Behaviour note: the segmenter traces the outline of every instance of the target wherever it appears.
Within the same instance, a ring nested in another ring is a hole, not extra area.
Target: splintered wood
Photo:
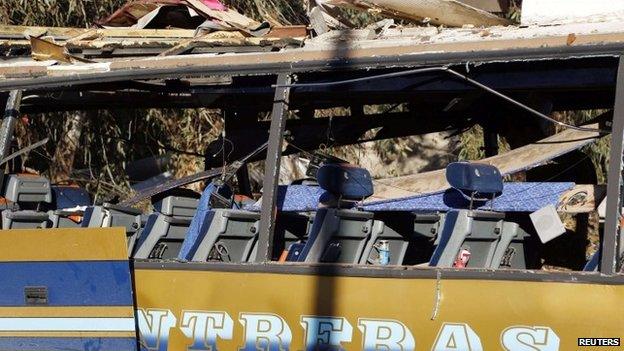
[[[398,18],[431,23],[437,25],[443,25],[455,27],[460,27],[465,25],[484,26],[509,25],[509,21],[493,14],[473,7],[455,0],[413,0],[409,1],[401,0],[327,0],[322,3],[337,6],[361,9],[381,14],[389,17]]]

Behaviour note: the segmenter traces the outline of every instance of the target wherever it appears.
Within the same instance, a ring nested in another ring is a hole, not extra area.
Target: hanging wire
[[[610,130],[592,128],[575,126],[564,122],[558,121],[518,101],[458,72],[453,70],[446,65],[441,67],[434,67],[408,70],[399,72],[388,73],[359,78],[328,82],[306,83],[281,84],[273,85],[272,88],[277,88],[328,87],[345,85],[373,80],[378,80],[401,77],[411,75],[436,72],[449,74],[458,78],[476,87],[500,98],[544,120],[567,129],[571,129],[579,131],[592,132],[604,134],[611,134]]]

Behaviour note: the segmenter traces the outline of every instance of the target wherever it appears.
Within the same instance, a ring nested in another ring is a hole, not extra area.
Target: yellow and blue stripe
[[[23,350],[34,351],[56,349],[71,349],[123,351],[137,349],[132,282],[127,254],[125,233],[120,228],[76,228],[78,229],[14,230],[0,232],[0,350]],[[26,287],[41,287],[48,293],[45,305],[28,304],[25,294]]]

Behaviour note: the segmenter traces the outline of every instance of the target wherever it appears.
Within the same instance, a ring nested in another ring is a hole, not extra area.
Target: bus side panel
[[[9,230],[0,232],[0,350],[24,351],[63,350],[82,350],[121,351],[137,349],[132,282],[127,254],[125,234],[122,229],[79,229],[66,229]]]
[[[339,345],[346,350],[572,350],[577,349],[578,338],[624,338],[624,286],[581,283],[535,282],[402,278],[337,277],[289,274],[137,269],[135,273],[139,324],[142,343],[152,350],[210,350],[217,346],[219,350],[313,350],[324,343]]]

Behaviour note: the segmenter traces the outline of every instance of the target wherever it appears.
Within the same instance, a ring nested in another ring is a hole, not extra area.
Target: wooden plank
[[[457,0],[460,2],[465,4],[488,12],[499,13],[506,13],[509,9],[509,0]]]
[[[443,25],[455,27],[461,27],[465,25],[486,26],[507,25],[511,23],[507,20],[487,12],[454,0],[413,0],[409,1],[401,0],[326,0],[326,4],[337,6],[355,8],[376,12],[386,16],[411,20],[422,22],[428,22],[437,25]]]
[[[503,154],[477,161],[475,162],[496,166],[504,176],[533,168],[562,155],[577,149],[598,139],[600,135],[595,132],[579,131],[569,129],[538,142],[515,149]],[[444,169],[434,171],[399,177],[379,180],[375,181],[375,194],[367,201],[374,201],[407,197],[422,194],[430,193],[444,190],[450,187],[446,180]],[[598,123],[586,126],[590,128],[599,128]]]
[[[581,23],[620,20],[624,19],[624,1],[620,0],[601,1],[591,0],[576,0],[572,1],[568,0],[524,0],[522,4],[522,14],[521,21],[522,25],[548,25],[568,23]]]
[[[606,196],[606,185],[576,185],[575,187],[562,195],[559,202],[558,211],[561,212],[574,214],[577,213],[588,213],[597,210],[599,206]]]

